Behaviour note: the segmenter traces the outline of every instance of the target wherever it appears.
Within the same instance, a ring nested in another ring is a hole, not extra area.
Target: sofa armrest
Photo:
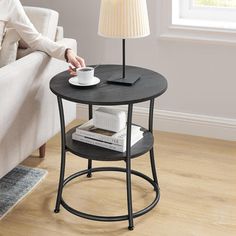
[[[17,114],[20,110],[21,106],[24,102],[28,91],[29,91],[33,81],[32,78],[35,78],[40,71],[40,67],[44,67],[48,60],[47,55],[41,52],[34,52],[23,58],[5,66],[0,69],[0,105],[1,109],[0,120],[0,124],[1,128],[0,133],[0,144],[2,139],[13,122],[15,117],[17,117]]]
[[[50,59],[58,63],[61,71],[56,72],[58,73],[66,69],[67,67],[66,63],[49,57],[48,55],[42,52],[36,51],[4,67],[0,68],[0,105],[1,109],[0,118],[0,144],[2,139],[7,132],[10,128],[15,118],[20,111],[25,102],[31,102],[27,100],[27,96],[29,96],[29,93],[33,93],[34,102],[41,99],[40,88],[42,73],[47,73],[47,77],[51,78],[55,75],[49,65]],[[76,40],[70,39],[64,39],[58,42],[61,43],[65,43],[76,52],[77,48]]]

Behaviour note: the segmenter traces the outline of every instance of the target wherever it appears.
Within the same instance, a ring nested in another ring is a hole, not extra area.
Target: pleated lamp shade
[[[146,0],[101,0],[100,13],[98,32],[98,34],[105,37],[118,38],[128,39],[129,38],[138,38],[148,36],[150,33],[148,14],[147,5]]]

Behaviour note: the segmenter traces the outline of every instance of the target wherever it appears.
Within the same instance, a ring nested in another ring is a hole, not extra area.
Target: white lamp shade
[[[100,13],[98,32],[99,35],[106,37],[127,39],[128,38],[138,38],[148,36],[150,33],[148,14],[147,5],[146,0],[101,0]]]

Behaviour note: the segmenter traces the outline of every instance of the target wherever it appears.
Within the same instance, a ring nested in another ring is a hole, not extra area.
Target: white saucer
[[[75,75],[75,77],[73,77],[69,79],[69,83],[75,86],[84,87],[98,85],[96,84],[100,83],[100,79],[96,77],[93,77],[93,81],[92,82],[88,84],[78,83],[78,79]]]

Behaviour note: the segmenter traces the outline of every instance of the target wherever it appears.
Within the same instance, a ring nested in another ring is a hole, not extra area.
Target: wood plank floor
[[[127,231],[127,221],[111,223],[97,222],[84,219],[72,215],[62,208],[59,214],[54,214],[53,211],[55,202],[59,171],[60,153],[60,140],[58,135],[48,142],[46,155],[46,159],[39,159],[36,152],[22,163],[26,165],[48,169],[48,175],[38,187],[18,204],[7,216],[0,221],[0,236],[12,235],[17,236],[57,235],[70,236],[78,235],[97,236],[116,235],[123,236],[127,235],[144,236],[190,236],[231,236],[236,235],[236,143],[231,142],[160,132],[155,132],[155,146],[156,162],[158,166],[158,174],[161,190],[161,199],[156,208],[144,216],[135,219],[135,231]],[[103,215],[114,214],[112,215],[126,214],[126,205],[125,178],[124,174],[106,173],[95,173],[91,179],[83,177],[72,182],[67,186],[63,194],[65,200],[78,209],[86,212]],[[133,177],[133,189],[134,211],[139,210],[148,204],[154,197],[152,188],[142,180],[137,177]],[[66,175],[77,171],[86,168],[87,161],[68,153]],[[133,169],[140,170],[151,176],[148,154],[143,156],[132,161]],[[94,162],[94,166],[125,166],[122,162],[103,163],[105,162]]]

